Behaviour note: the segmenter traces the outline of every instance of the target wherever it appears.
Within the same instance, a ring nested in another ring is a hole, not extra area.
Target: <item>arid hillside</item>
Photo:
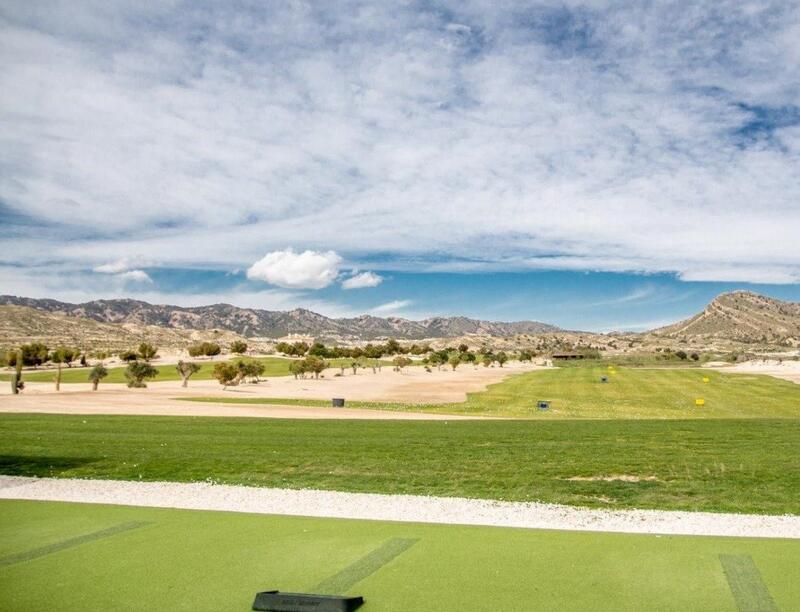
[[[353,318],[332,318],[301,308],[288,311],[271,311],[239,307],[228,304],[218,304],[196,307],[185,307],[170,305],[158,305],[132,299],[97,300],[80,304],[72,304],[49,299],[37,299],[3,295],[0,299],[0,304],[32,307],[40,311],[89,319],[99,322],[157,326],[177,330],[223,330],[248,337],[279,338],[290,333],[311,335],[321,339],[342,340],[369,340],[392,337],[407,340],[431,338],[451,338],[469,334],[479,334],[495,337],[508,337],[520,334],[532,334],[558,331],[558,327],[534,321],[502,322],[477,320],[464,317],[435,317],[419,321],[395,317],[378,317],[366,315]]]
[[[800,346],[800,304],[778,300],[747,291],[737,291],[719,295],[700,313],[690,318],[672,325],[653,330],[652,334],[659,337],[735,341],[743,343],[781,345],[789,347]]]
[[[90,319],[46,312],[23,306],[0,306],[0,347],[11,347],[34,341],[40,341],[52,346],[62,345],[89,350],[119,350],[133,347],[144,341],[163,347],[183,348],[199,340],[208,340],[216,342],[224,346],[241,337],[236,334],[225,331],[203,331],[179,330],[151,325],[119,324],[103,323]]]

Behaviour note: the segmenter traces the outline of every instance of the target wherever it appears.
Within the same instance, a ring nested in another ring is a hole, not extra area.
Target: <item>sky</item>
[[[788,1],[645,2],[333,1],[218,2],[6,1],[0,7],[0,293],[75,301],[121,296],[186,306],[219,302],[277,310],[304,307],[331,316],[377,315],[415,317],[462,315],[498,320],[540,320],[577,330],[647,329],[691,315],[721,291],[745,289],[800,302],[800,3]]]

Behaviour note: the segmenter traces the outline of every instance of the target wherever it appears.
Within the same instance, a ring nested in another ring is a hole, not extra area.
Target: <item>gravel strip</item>
[[[779,516],[645,510],[606,510],[588,509],[552,504],[398,495],[368,494],[313,490],[274,489],[201,483],[139,482],[121,481],[36,478],[0,476],[0,499],[42,500],[288,515],[394,521],[608,532],[780,538],[800,539],[800,516],[791,515]]]

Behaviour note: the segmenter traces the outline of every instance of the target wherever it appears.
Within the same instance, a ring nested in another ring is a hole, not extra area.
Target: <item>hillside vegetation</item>
[[[25,306],[0,305],[0,348],[10,348],[33,342],[43,342],[51,346],[72,346],[85,350],[123,350],[144,342],[164,347],[184,348],[198,341],[208,339],[226,345],[243,337],[232,332],[216,330],[203,333],[191,330],[177,329],[152,325],[103,323],[92,319],[49,312]]]
[[[675,324],[655,330],[653,333],[659,336],[675,338],[682,337],[694,339],[701,338],[710,340],[719,339],[735,340],[747,343],[777,343],[789,346],[800,346],[800,304],[782,301],[745,291],[736,291],[718,296],[700,313],[690,318]]]

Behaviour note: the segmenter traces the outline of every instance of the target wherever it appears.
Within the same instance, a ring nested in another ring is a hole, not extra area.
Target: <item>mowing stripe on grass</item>
[[[760,573],[751,556],[747,555],[730,555],[720,554],[719,559],[730,588],[740,612],[777,612],[778,609],[761,577]]]
[[[344,594],[357,583],[374,573],[415,544],[419,539],[393,538],[336,574],[325,580],[312,589],[315,592],[323,594]]]
[[[34,549],[0,558],[0,567],[2,567],[42,557],[52,553],[68,549],[86,543],[95,541],[128,531],[140,528],[151,523],[140,521],[132,521],[113,526],[105,529],[75,537]]]

